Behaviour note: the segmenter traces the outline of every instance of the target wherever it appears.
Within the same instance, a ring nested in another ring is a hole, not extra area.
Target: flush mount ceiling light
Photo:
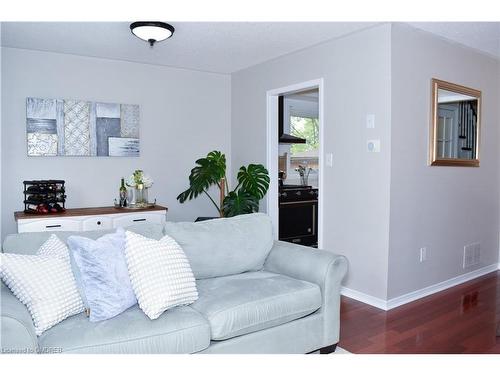
[[[174,27],[169,24],[163,22],[151,21],[141,21],[139,22],[135,22],[130,25],[131,32],[136,36],[141,39],[150,43],[151,48],[156,42],[162,41],[171,37],[175,31]]]

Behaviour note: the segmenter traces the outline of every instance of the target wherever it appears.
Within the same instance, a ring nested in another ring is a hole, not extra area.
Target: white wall
[[[498,262],[499,198],[499,155],[498,148],[499,102],[498,61],[469,49],[440,39],[432,35],[397,23],[392,30],[392,137],[390,239],[389,262],[388,297],[392,298],[448,279],[484,266]],[[480,168],[452,167],[427,167],[431,93],[431,78],[436,78],[482,90],[482,110]],[[482,260],[481,265],[466,270],[462,269],[463,245],[480,242]],[[428,247],[428,261],[419,264],[419,249],[424,246]]]
[[[500,137],[498,129],[500,90],[500,65],[498,61],[485,55],[402,24],[379,26],[310,48],[232,74],[232,159],[234,167],[250,162],[266,163],[266,91],[300,82],[321,78],[325,79],[325,152],[334,152],[334,168],[325,168],[325,248],[346,255],[351,263],[345,286],[385,301],[497,262],[499,258],[499,153],[497,147]],[[430,108],[430,80],[434,77],[479,89],[483,92],[481,168],[427,167]],[[480,265],[464,270],[462,266],[463,245],[480,241],[483,258]],[[366,139],[381,139],[381,154],[366,153]],[[376,129],[365,129],[365,115],[372,113],[376,116]],[[419,263],[419,248],[425,246],[428,250],[428,261]]]
[[[346,255],[350,263],[350,270],[344,285],[362,292],[385,299],[387,288],[387,268],[389,220],[390,145],[390,25],[382,25],[272,60],[232,74],[232,163],[235,171],[240,165],[253,162],[266,164],[266,91],[313,79],[324,78],[324,114],[325,134],[320,135],[326,152],[332,152],[334,156],[334,168],[325,168],[324,217],[324,247],[329,250]],[[382,151],[378,153],[366,153],[366,139],[381,138]],[[368,113],[376,114],[376,129],[366,129],[365,118]]]
[[[2,178],[2,235],[16,231],[13,215],[14,211],[23,209],[22,181],[26,179],[59,178],[67,181],[67,207],[112,205],[119,187],[120,177],[129,175],[134,169],[142,168],[156,180],[149,197],[156,197],[159,204],[168,206],[170,220],[192,220],[198,216],[211,216],[217,214],[208,201],[202,197],[182,205],[175,200],[176,196],[187,187],[189,170],[194,166],[194,160],[217,148],[230,156],[230,76],[135,63],[9,48],[2,48]],[[28,97],[86,99],[84,100],[140,104],[140,128],[141,156],[137,158],[85,157],[27,157],[25,101]]]
[[[3,222],[2,214],[3,210],[2,209],[2,198],[1,200],[2,192],[2,151],[3,147],[2,146],[2,94],[2,49],[0,46],[0,239],[1,241],[2,231],[2,220]],[[0,42],[1,40],[1,34],[2,24],[0,21]]]

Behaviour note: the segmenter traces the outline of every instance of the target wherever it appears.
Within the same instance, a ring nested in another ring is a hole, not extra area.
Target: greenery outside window
[[[292,144],[290,150],[290,168],[292,172],[300,165],[310,167],[316,171],[318,170],[319,156],[319,119],[315,118],[294,116],[290,116],[290,131],[291,135],[302,138],[307,140],[305,144]]]

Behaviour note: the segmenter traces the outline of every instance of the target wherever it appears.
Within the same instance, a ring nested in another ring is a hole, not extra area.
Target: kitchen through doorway
[[[280,240],[312,247],[322,247],[322,225],[323,221],[322,200],[322,160],[323,150],[321,137],[322,133],[322,79],[268,92],[268,164],[271,180],[275,180],[275,184],[271,181],[268,197],[268,213],[271,217],[276,229],[276,237]]]

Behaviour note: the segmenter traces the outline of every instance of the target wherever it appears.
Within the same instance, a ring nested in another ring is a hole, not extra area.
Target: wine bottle
[[[125,186],[124,178],[121,178],[121,185],[119,191],[120,203],[120,207],[127,207],[128,202],[127,201],[127,190]]]

